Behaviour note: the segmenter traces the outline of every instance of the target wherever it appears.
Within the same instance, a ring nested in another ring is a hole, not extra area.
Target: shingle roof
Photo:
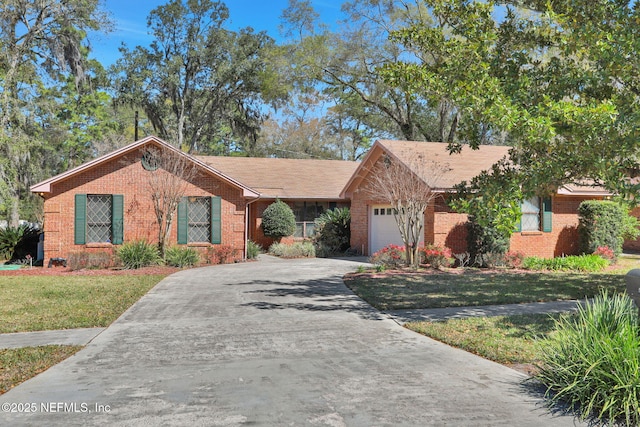
[[[481,145],[476,151],[465,145],[460,153],[450,154],[445,143],[386,140],[377,140],[363,161],[357,172],[353,175],[344,188],[342,194],[347,198],[357,188],[369,169],[384,153],[399,160],[407,165],[411,165],[413,159],[417,156],[424,159],[434,161],[448,167],[448,171],[443,174],[436,189],[442,191],[450,190],[463,181],[469,181],[484,171],[490,170],[493,165],[508,155],[510,147],[506,146],[499,146]],[[561,195],[590,196],[601,196],[612,195],[602,187],[591,185],[587,182],[562,185],[556,192]],[[430,181],[429,177],[423,177],[426,183]],[[420,173],[414,169],[414,173]],[[425,168],[424,172],[429,173]]]
[[[488,170],[496,163],[508,154],[510,147],[482,145],[479,149],[475,150],[465,146],[460,153],[450,154],[447,148],[449,144],[443,143],[403,141],[380,140],[376,142],[389,153],[407,165],[412,164],[411,160],[417,156],[424,159],[434,161],[449,168],[439,181],[438,188],[443,189],[450,189],[463,181],[469,181],[483,171]],[[429,182],[428,176],[424,181]],[[428,173],[426,169],[422,172]]]
[[[166,148],[187,158],[208,173],[217,177],[231,185],[240,189],[245,197],[253,198],[257,196],[253,189],[235,179],[235,178],[224,174],[217,170],[213,169],[205,163],[188,154],[182,152],[158,137],[152,136],[148,136],[118,149],[110,153],[94,159],[72,169],[41,182],[30,187],[30,190],[35,193],[48,193],[52,191],[52,186],[79,174],[89,170],[107,162],[113,161],[123,155],[134,151],[149,145],[153,145]]]
[[[359,163],[350,161],[332,160],[297,159],[199,156],[198,159],[225,174],[233,177],[245,185],[259,192],[263,198],[316,199],[335,199],[340,198],[340,193],[344,185],[355,171]]]

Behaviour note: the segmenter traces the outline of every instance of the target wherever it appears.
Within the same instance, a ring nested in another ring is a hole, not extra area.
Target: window
[[[522,214],[518,229],[518,231],[535,231],[552,232],[552,217],[551,198],[544,198],[534,197],[522,202],[521,209]]]
[[[294,202],[292,208],[296,221],[296,229],[294,233],[294,237],[303,238],[309,238],[314,236],[315,232],[315,219],[322,215],[323,212],[332,207],[330,206],[336,207],[338,203],[332,202],[310,202],[305,201],[301,202]]]
[[[521,208],[522,213],[521,220],[521,231],[540,231],[540,198],[534,196],[533,198],[523,201]]]
[[[106,243],[121,244],[123,240],[123,195],[107,195],[109,194],[96,195],[76,194],[75,199],[74,237],[75,244],[100,243]]]
[[[192,196],[183,198],[178,207],[178,244],[209,242],[215,244],[221,244],[221,201],[220,197],[196,197]]]
[[[87,233],[87,243],[100,242],[111,242],[112,228],[112,197],[109,195],[87,195],[87,202],[86,223]]]

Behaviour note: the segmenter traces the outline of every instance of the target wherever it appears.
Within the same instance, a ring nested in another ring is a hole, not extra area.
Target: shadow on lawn
[[[625,291],[624,275],[614,274],[542,273],[481,272],[471,271],[462,273],[456,272],[434,272],[407,274],[392,274],[381,276],[361,274],[348,276],[345,281],[346,285],[364,300],[381,310],[393,310],[513,304],[565,300],[579,300],[596,296],[603,288],[612,293]]]
[[[270,281],[260,280],[232,285],[237,288],[246,285],[258,286],[261,288],[244,291],[244,293],[251,295],[257,300],[242,305],[264,310],[278,310],[289,309],[324,312],[333,312],[338,311],[354,313],[365,319],[372,320],[382,320],[387,318],[365,303],[346,287],[340,277],[328,279],[288,282]]]

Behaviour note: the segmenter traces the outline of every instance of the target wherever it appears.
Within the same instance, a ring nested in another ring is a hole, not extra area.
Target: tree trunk
[[[15,228],[19,226],[19,199],[16,195],[12,195],[10,201],[10,205],[8,210],[8,214],[7,218],[8,222],[8,226]]]

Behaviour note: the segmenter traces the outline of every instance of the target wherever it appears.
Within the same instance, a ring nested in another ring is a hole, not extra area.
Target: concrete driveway
[[[479,426],[574,426],[574,417],[550,415],[537,398],[522,387],[523,374],[405,330],[358,299],[342,284],[341,275],[358,267],[354,261],[320,259],[284,261],[268,257],[259,262],[203,268],[180,272],[165,279],[79,353],[0,397],[0,425],[234,426],[247,424],[271,426],[303,425],[354,426]]]

